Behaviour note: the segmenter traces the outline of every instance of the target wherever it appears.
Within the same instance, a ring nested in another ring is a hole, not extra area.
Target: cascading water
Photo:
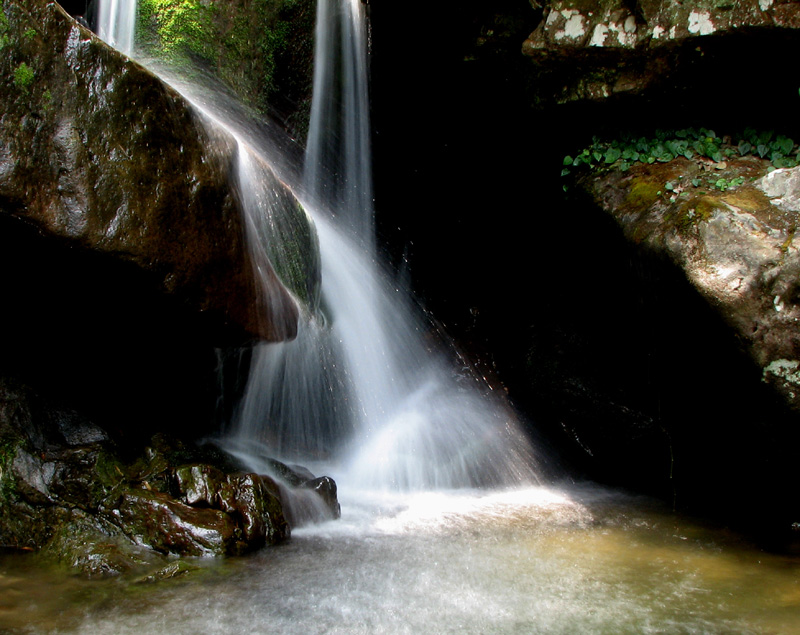
[[[338,522],[311,524],[293,531],[290,543],[241,558],[174,564],[144,578],[139,571],[90,581],[32,564],[30,555],[0,553],[0,631],[50,633],[280,633],[447,632],[469,633],[794,633],[800,620],[796,559],[754,548],[731,535],[654,508],[651,503],[593,487],[535,487],[486,491],[354,492],[350,485],[429,488],[478,483],[514,483],[533,479],[531,449],[518,434],[512,417],[467,371],[461,372],[427,340],[430,329],[375,264],[374,254],[334,206],[316,215],[322,259],[323,301],[317,307],[311,294],[294,287],[306,314],[296,343],[258,348],[238,431],[251,450],[255,437],[288,454],[330,453],[353,470],[339,481],[350,498]],[[219,114],[217,105],[192,97],[213,126],[224,126],[238,147],[238,177],[253,246],[275,245],[274,235],[294,236],[301,223],[283,222],[273,174],[255,137]],[[269,277],[281,254],[261,252],[260,271]]]
[[[137,9],[137,0],[106,0],[98,3],[97,18],[97,25],[98,35],[105,41],[126,55],[131,55],[133,51],[136,15]]]
[[[305,165],[304,189],[308,209],[314,209],[322,261],[322,299],[320,311],[309,310],[296,341],[257,347],[235,435],[245,445],[255,439],[292,461],[325,458],[337,462],[349,486],[361,488],[422,489],[529,483],[536,481],[536,460],[511,411],[494,398],[467,366],[454,367],[454,360],[447,359],[435,329],[423,321],[403,288],[379,266],[374,246],[365,18],[361,0],[321,0],[318,4],[314,96]]]
[[[367,94],[367,43],[364,5],[358,0],[321,0],[318,5],[314,96],[304,178],[293,187],[313,217],[319,240],[322,276],[322,301],[294,285],[302,316],[296,341],[258,345],[253,351],[247,385],[228,444],[231,449],[262,447],[264,453],[286,460],[307,462],[321,459],[334,466],[350,487],[406,490],[528,484],[537,481],[536,459],[511,410],[486,387],[423,318],[404,289],[379,265],[374,244],[369,113]],[[224,106],[174,78],[168,78],[216,128],[221,128],[234,138],[238,148],[238,181],[249,245],[257,276],[270,283],[275,274],[290,275],[276,246],[293,239],[306,222],[291,223],[298,210],[288,210],[273,186],[274,162],[256,134],[231,117]],[[108,30],[117,43],[134,39],[121,31],[132,28],[129,3],[124,14],[118,0],[102,2],[100,16],[113,16],[118,22]],[[313,275],[313,265],[301,275]]]

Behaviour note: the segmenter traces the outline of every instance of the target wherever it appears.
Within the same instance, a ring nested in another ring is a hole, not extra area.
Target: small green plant
[[[35,73],[24,61],[15,69],[14,76],[14,83],[20,90],[27,91],[35,78]]]
[[[689,128],[672,131],[656,131],[653,137],[625,135],[618,139],[608,142],[594,138],[591,145],[576,155],[563,157],[562,177],[570,174],[572,170],[583,166],[594,169],[611,166],[624,171],[636,163],[647,164],[668,162],[680,157],[692,160],[702,160],[720,163],[737,156],[751,155],[770,160],[774,169],[800,166],[800,151],[792,139],[783,135],[777,135],[772,131],[759,131],[749,128],[736,135],[720,137],[712,130],[705,128]]]

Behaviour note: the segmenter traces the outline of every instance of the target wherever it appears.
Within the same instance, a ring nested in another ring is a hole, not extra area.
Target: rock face
[[[91,249],[137,265],[178,301],[205,316],[209,324],[217,328],[217,340],[257,338],[280,340],[294,337],[298,309],[284,286],[272,271],[266,298],[256,293],[244,240],[239,197],[231,186],[237,147],[228,135],[211,131],[180,96],[134,62],[116,53],[66,15],[57,4],[38,0],[24,2],[4,1],[0,27],[3,39],[0,87],[4,108],[0,122],[0,211],[35,227],[44,235],[62,237],[76,249]],[[291,193],[275,179],[272,190],[306,223]]]
[[[677,0],[556,0],[544,3],[541,22],[523,44],[523,52],[536,63],[534,71],[542,85],[538,92],[542,101],[567,102],[585,100],[603,100],[613,96],[641,94],[651,90],[666,91],[684,90],[705,72],[714,84],[720,69],[713,57],[726,56],[731,69],[737,68],[740,46],[750,47],[761,38],[769,38],[776,52],[782,51],[786,41],[794,38],[800,22],[796,3],[767,0],[735,0],[724,3],[704,1],[681,2]]]
[[[535,342],[543,364],[536,379],[547,398],[555,402],[561,426],[590,466],[589,471],[630,487],[658,491],[681,506],[716,514],[772,539],[789,536],[792,520],[800,511],[793,498],[798,447],[796,361],[799,350],[797,293],[798,265],[796,183],[798,167],[786,167],[797,163],[797,146],[790,139],[768,132],[747,134],[759,147],[735,136],[717,137],[710,129],[666,131],[651,139],[629,137],[608,143],[595,143],[583,154],[565,159],[570,214],[601,215],[590,222],[603,245],[587,246],[599,284],[593,307],[608,302],[582,331],[584,340],[596,339],[592,349],[578,343],[581,337],[554,336],[556,350],[547,350],[546,342]]]
[[[728,183],[744,178],[742,184],[722,190],[708,185],[709,174],[704,165],[682,158],[668,164],[634,167],[627,172],[611,172],[601,177],[590,177],[581,182],[599,206],[617,220],[628,239],[669,259],[682,269],[693,286],[735,331],[737,339],[747,350],[759,369],[764,381],[774,387],[794,410],[800,412],[800,342],[798,294],[800,251],[795,240],[797,225],[798,167],[767,172],[769,165],[765,160],[749,157],[726,162],[725,167],[710,174],[712,182]],[[704,187],[693,186],[699,179]],[[669,191],[664,188],[668,184],[675,184]]]

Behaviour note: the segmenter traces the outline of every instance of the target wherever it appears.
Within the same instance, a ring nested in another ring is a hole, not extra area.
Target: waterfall
[[[425,320],[405,288],[380,264],[374,245],[369,113],[367,89],[367,35],[364,6],[360,0],[322,0],[318,1],[313,104],[303,180],[307,207],[313,211],[319,237],[322,265],[322,300],[319,312],[309,311],[295,342],[259,346],[256,350],[236,432],[243,444],[259,441],[290,460],[325,458],[341,464],[339,480],[355,488],[412,490],[529,483],[537,481],[536,458],[513,413],[476,375]]]
[[[365,241],[366,249],[372,249],[374,239],[369,106],[368,96],[367,41],[365,6],[360,0],[318,0],[315,39],[314,96],[312,102],[311,117],[305,164],[304,188],[316,205],[328,205],[337,216],[339,228],[349,227],[358,240]]]
[[[103,40],[123,53],[130,56],[133,51],[137,4],[137,0],[99,0],[97,15],[97,26],[98,34]]]
[[[535,454],[511,408],[485,384],[424,316],[395,275],[380,262],[375,248],[367,80],[367,33],[364,8],[360,0],[319,0],[312,113],[303,179],[280,175],[291,185],[315,224],[321,261],[321,298],[296,293],[302,316],[295,341],[258,345],[253,348],[247,385],[229,434],[228,446],[252,457],[260,452],[289,462],[327,461],[342,487],[362,489],[418,490],[482,486],[509,486],[536,482],[538,470]],[[282,269],[273,246],[299,226],[279,222],[267,173],[259,167],[276,162],[257,134],[227,120],[224,109],[190,87],[169,79],[214,126],[222,126],[237,140],[239,160],[238,181],[252,259],[258,273]]]

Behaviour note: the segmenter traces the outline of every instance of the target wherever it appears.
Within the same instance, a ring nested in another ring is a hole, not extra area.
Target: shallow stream
[[[439,492],[397,496],[361,493],[342,500],[342,519],[296,530],[288,543],[243,558],[198,562],[199,568],[181,577],[150,584],[133,583],[129,578],[89,582],[41,567],[32,556],[7,555],[0,558],[0,633],[18,633],[351,633],[800,633],[800,559],[766,553],[729,533],[677,517],[649,501],[593,487],[563,489],[538,487],[506,492]]]

